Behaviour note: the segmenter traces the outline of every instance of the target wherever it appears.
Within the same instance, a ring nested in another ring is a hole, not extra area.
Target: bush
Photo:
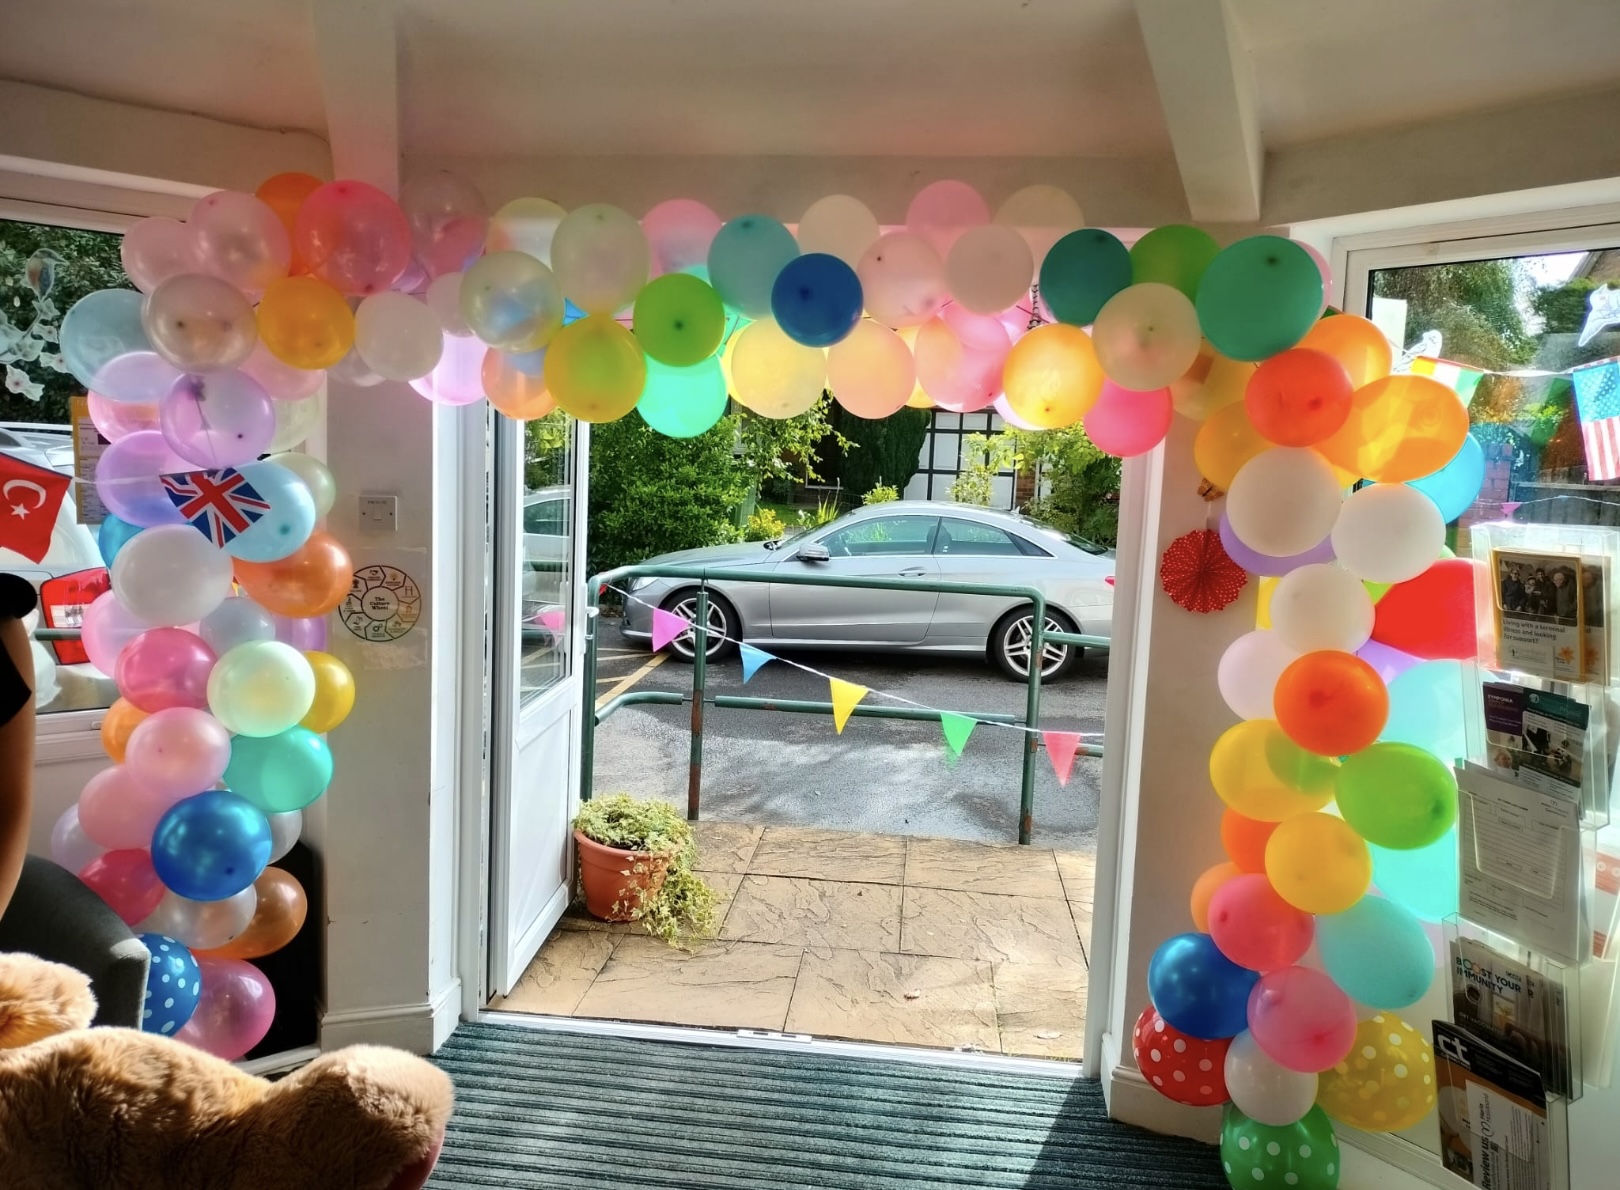
[[[918,468],[920,451],[928,431],[931,416],[927,411],[906,407],[884,419],[870,420],[856,417],[839,408],[835,409],[832,425],[849,443],[844,447],[839,473],[842,487],[853,497],[860,497],[877,486],[887,486],[902,492]]]
[[[887,485],[879,485],[869,490],[862,499],[862,505],[871,505],[896,501],[900,500],[900,494],[896,487]]]
[[[673,945],[685,934],[712,935],[715,930],[715,892],[692,870],[696,860],[695,838],[690,824],[680,817],[672,806],[662,801],[636,799],[621,793],[584,802],[571,825],[590,839],[611,847],[670,857],[667,875],[659,894],[633,910],[632,917],[650,933]]]
[[[785,535],[786,527],[775,511],[769,508],[759,509],[750,516],[743,530],[743,540],[750,542],[773,541]]]

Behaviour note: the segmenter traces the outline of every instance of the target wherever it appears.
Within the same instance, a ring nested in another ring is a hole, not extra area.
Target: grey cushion
[[[67,870],[43,857],[28,855],[14,895],[0,922],[0,951],[25,952],[78,969],[90,977],[99,1010],[93,1024],[140,1028],[150,956],[145,946],[108,905]]]

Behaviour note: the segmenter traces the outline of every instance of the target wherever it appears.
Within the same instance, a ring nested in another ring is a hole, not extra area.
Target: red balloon
[[[1275,685],[1274,698],[1276,721],[1288,738],[1307,751],[1330,757],[1350,755],[1374,743],[1387,722],[1389,706],[1388,690],[1372,666],[1353,654],[1332,650],[1322,650],[1299,657],[1285,669]]]
[[[164,896],[165,889],[155,871],[148,851],[140,849],[121,849],[106,852],[91,861],[79,873],[79,878],[111,907],[125,923],[132,926],[150,916]]]
[[[1311,915],[1290,905],[1277,894],[1265,875],[1245,874],[1229,881],[1216,891],[1209,908],[1209,932],[1216,945],[1228,959],[1248,969],[1264,972],[1295,964],[1308,950],[1314,937],[1314,922]]]
[[[1465,559],[1441,559],[1418,577],[1393,585],[1376,604],[1372,640],[1427,660],[1450,659],[1471,660],[1478,651],[1474,587],[1476,563]]]
[[[1203,1040],[1182,1033],[1163,1020],[1150,1003],[1139,1016],[1133,1031],[1133,1048],[1138,1068],[1156,1090],[1173,1101],[1194,1106],[1215,1106],[1226,1102],[1229,1098],[1224,1076],[1224,1063],[1232,1039]]]
[[[1308,348],[1296,348],[1282,352],[1261,364],[1246,384],[1244,400],[1251,424],[1266,439],[1281,446],[1304,447],[1323,441],[1342,427],[1351,412],[1353,385],[1344,364],[1325,352]]]

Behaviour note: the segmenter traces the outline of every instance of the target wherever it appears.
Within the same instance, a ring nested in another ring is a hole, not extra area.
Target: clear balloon
[[[1243,719],[1264,720],[1274,716],[1273,693],[1280,674],[1301,654],[1285,641],[1279,632],[1257,630],[1240,637],[1225,650],[1218,667],[1217,682],[1223,699],[1231,710]]]
[[[1250,819],[1278,822],[1319,809],[1332,799],[1336,766],[1332,760],[1311,754],[1290,740],[1272,719],[1254,719],[1231,727],[1217,740],[1210,757],[1210,777],[1216,793],[1232,809]]]
[[[88,410],[93,424],[101,435],[110,443],[136,432],[159,430],[158,404],[135,403],[114,401],[92,392],[87,395]]]
[[[353,346],[355,330],[353,313],[341,293],[311,277],[292,277],[275,282],[267,290],[258,307],[257,316],[258,333],[272,356],[283,364],[299,370],[320,370],[336,364]]]
[[[301,651],[306,652],[326,649],[328,641],[327,619],[323,616],[305,618],[273,615],[276,625],[276,639]]]
[[[1335,1120],[1366,1131],[1394,1133],[1417,1125],[1434,1108],[1437,1098],[1434,1058],[1430,1042],[1415,1028],[1391,1014],[1379,1013],[1360,1023],[1346,1058],[1321,1076],[1319,1106]]]
[[[1021,419],[1045,429],[1060,428],[1075,424],[1099,399],[1105,379],[1090,337],[1077,327],[1054,322],[1032,330],[1017,342],[1007,356],[1002,376],[1008,404]]]
[[[152,401],[173,382],[174,371],[165,361],[156,360],[142,320],[143,296],[134,290],[109,289],[94,292],[74,303],[61,323],[59,341],[67,368],[86,388],[112,400]],[[168,369],[167,383],[153,393],[151,383],[138,383],[129,371],[147,371]]]
[[[1474,504],[1484,483],[1486,468],[1483,448],[1471,433],[1464,440],[1456,455],[1443,467],[1432,474],[1410,481],[1410,486],[1422,492],[1435,502],[1445,522],[1450,523],[1456,520]]]
[[[941,257],[947,255],[955,243],[968,229],[989,224],[990,213],[984,198],[969,184],[952,179],[928,184],[915,195],[908,207],[905,223],[908,231],[929,243]]]
[[[489,348],[484,355],[480,371],[481,392],[499,412],[515,420],[531,420],[543,417],[555,410],[557,404],[545,386],[543,371],[538,375],[529,374],[518,368],[509,354]]]
[[[124,270],[138,290],[150,294],[162,282],[172,276],[203,271],[193,230],[177,220],[157,215],[140,220],[125,233],[120,245],[120,257]]]
[[[911,350],[896,332],[873,320],[865,319],[859,322],[848,337],[830,349],[827,356],[827,384],[838,403],[856,417],[873,420],[885,417],[905,406],[916,385],[916,365]]]
[[[1027,296],[1034,275],[1035,263],[1026,240],[1016,229],[997,224],[987,224],[965,230],[950,248],[946,260],[946,278],[952,297],[966,309],[980,314],[993,314],[1007,309]]]
[[[309,663],[299,651],[277,641],[242,643],[220,657],[207,682],[208,706],[217,719],[237,736],[266,737],[277,735],[293,727],[310,711],[315,695],[315,679]]]
[[[992,405],[1003,386],[1005,365],[1012,346],[1005,329],[993,319],[982,319],[965,327],[967,336],[957,329],[962,323],[935,316],[916,330],[914,350],[917,381],[932,400],[941,408],[955,412],[974,412]]]
[[[307,895],[296,878],[283,870],[267,867],[255,882],[256,902],[253,919],[241,933],[222,946],[206,951],[202,957],[252,959],[275,953],[292,941],[303,927],[308,911]]]
[[[1388,719],[1389,694],[1374,668],[1351,653],[1330,649],[1306,653],[1295,661],[1280,675],[1274,694],[1276,720],[1285,733],[1302,748],[1326,757],[1348,756],[1374,743]]]
[[[938,251],[926,240],[909,232],[896,232],[882,236],[866,250],[857,266],[867,312],[877,321],[896,328],[921,325],[940,312],[951,298],[943,260]]]
[[[264,1039],[274,1021],[276,1006],[274,990],[269,980],[253,965],[237,958],[198,958],[203,980],[203,992],[193,1016],[174,1036],[224,1060],[234,1061],[244,1056]]]
[[[1440,922],[1459,911],[1459,854],[1458,827],[1454,824],[1441,838],[1423,848],[1395,850],[1371,845],[1374,881],[1383,895],[1408,909],[1425,922]]]
[[[1445,525],[1434,502],[1416,489],[1397,484],[1376,484],[1353,492],[1344,502],[1331,531],[1334,553],[1348,572],[1367,582],[1399,583],[1418,577],[1438,560],[1445,543]]]
[[[126,924],[134,926],[152,913],[164,895],[164,886],[154,868],[151,856],[143,849],[119,849],[104,852],[85,865],[78,873],[80,880],[99,896]]]
[[[300,721],[300,726],[317,733],[329,732],[341,724],[352,710],[355,700],[355,683],[352,673],[341,660],[324,651],[310,650],[304,653],[314,675],[316,687],[315,697],[310,709]]]
[[[149,846],[157,823],[174,799],[147,781],[126,765],[117,765],[97,772],[84,787],[78,801],[79,825],[88,838],[106,850],[143,849]]]
[[[279,453],[300,445],[323,423],[326,409],[326,394],[324,387],[311,396],[300,400],[278,400],[275,405],[277,421],[276,433],[267,447],[267,453]]]
[[[1254,971],[1265,972],[1296,964],[1310,948],[1314,932],[1311,916],[1285,902],[1273,889],[1264,874],[1239,874],[1223,884],[1212,896],[1208,912],[1208,932],[1223,954],[1237,964]]]
[[[1168,285],[1150,282],[1130,285],[1111,297],[1097,314],[1091,333],[1099,362],[1105,374],[1123,388],[1144,391],[1161,389],[1183,376],[1197,360],[1202,343],[1197,316],[1190,300],[1180,290]]]
[[[155,626],[133,614],[110,589],[97,597],[85,610],[81,625],[81,640],[93,666],[108,676],[113,675],[119,654],[130,641]]]
[[[333,762],[328,746],[322,737],[304,728],[295,726],[285,731],[268,737],[236,736],[232,743],[230,763],[226,771],[225,780],[230,789],[268,814],[301,810],[320,798],[329,786],[333,773]]]
[[[143,1031],[168,1036],[181,1028],[193,1014],[201,994],[201,975],[196,959],[178,939],[155,933],[144,933],[139,936],[151,956],[141,1026]]]
[[[133,730],[128,743],[126,761],[129,771],[141,784],[170,801],[212,788],[222,777],[231,755],[231,736],[221,724],[208,713],[189,707],[175,707],[153,713]],[[132,845],[146,845],[150,840],[150,828],[155,825],[155,815],[147,830],[147,837]]]
[[[1259,361],[1298,345],[1315,322],[1321,309],[1322,279],[1314,261],[1298,244],[1278,236],[1258,235],[1235,242],[1219,252],[1200,279],[1196,307],[1204,335],[1222,353],[1234,359]]]
[[[122,696],[141,710],[153,713],[172,707],[206,707],[208,682],[217,660],[216,655],[199,636],[174,626],[148,629],[130,641],[118,655],[114,670],[115,681]]]
[[[1017,229],[1029,244],[1034,262],[1041,262],[1055,243],[1067,234],[1085,226],[1080,205],[1065,191],[1049,185],[1037,184],[1019,190],[1004,201],[995,213],[994,222]]]
[[[700,278],[679,272],[670,272],[647,284],[634,300],[633,328],[636,338],[650,359],[671,368],[686,368],[713,356],[720,347],[726,328],[726,316],[723,304],[712,286]]]
[[[233,896],[213,901],[195,901],[170,891],[165,893],[156,907],[137,927],[140,931],[159,933],[176,939],[196,951],[222,946],[242,933],[249,925],[255,912],[257,893],[251,885]]]
[[[208,468],[232,467],[259,457],[275,432],[275,411],[262,386],[239,370],[198,375],[184,375],[158,406],[161,431],[168,444],[186,461]]]
[[[709,249],[723,222],[706,204],[690,199],[673,199],[658,203],[641,219],[650,254],[650,274],[654,277],[702,268],[706,271]]]
[[[274,618],[254,601],[244,596],[230,596],[199,622],[198,635],[219,655],[240,644],[275,639],[276,629]]]
[[[363,299],[355,313],[355,349],[370,368],[385,379],[400,381],[414,380],[430,374],[440,361],[443,347],[443,334],[437,318],[425,303],[410,295],[394,292],[380,292]]]
[[[1275,1062],[1260,1047],[1250,1032],[1246,1031],[1233,1038],[1225,1059],[1224,1073],[1229,1095],[1234,1106],[1254,1121],[1273,1127],[1286,1127],[1299,1121],[1312,1110],[1318,1091],[1319,1074],[1292,1070]]]
[[[282,361],[274,355],[264,340],[261,326],[261,336],[249,358],[237,369],[240,373],[256,381],[273,400],[300,400],[319,391],[324,380],[321,370],[294,367]]]
[[[1271,597],[1270,610],[1273,627],[1283,642],[1297,653],[1330,650],[1353,652],[1367,643],[1373,631],[1375,608],[1364,584],[1346,570],[1330,564],[1304,565],[1282,576]]]
[[[336,496],[336,484],[331,472],[324,462],[309,454],[300,452],[282,452],[265,461],[290,470],[310,492],[318,518],[324,518],[332,509]]]
[[[437,366],[429,375],[410,382],[413,389],[422,396],[438,404],[456,406],[476,403],[485,396],[487,390],[482,372],[491,353],[505,359],[504,354],[486,346],[481,340],[473,336],[446,336],[443,340],[443,352]]]
[[[827,352],[795,342],[768,318],[750,324],[737,335],[732,355],[731,371],[733,396],[754,412],[770,418],[788,418],[806,412],[820,399],[826,383]]]
[[[806,210],[797,227],[797,238],[801,250],[806,253],[825,253],[839,258],[852,267],[857,266],[865,252],[882,234],[877,220],[868,207],[859,200],[845,195],[831,195],[818,200]]]
[[[477,337],[490,346],[519,351],[534,350],[548,345],[563,325],[564,297],[558,277],[540,260],[521,252],[509,251],[488,254],[471,265],[462,276],[461,301],[462,316]]]
[[[395,200],[374,186],[353,179],[323,184],[305,198],[297,214],[292,244],[299,258],[315,278],[343,294],[365,295],[387,290],[402,276],[411,260],[411,228]]]
[[[178,801],[162,816],[152,837],[152,863],[164,886],[180,896],[199,901],[219,901],[250,888],[267,863],[271,844],[269,826],[263,814],[249,802],[230,791],[214,790]]]
[[[1187,371],[1170,385],[1177,412],[1192,420],[1202,422],[1218,410],[1243,401],[1248,381],[1257,369],[1253,362],[1231,360],[1219,353],[1207,340],[1203,340],[1197,357]]]
[[[1347,1057],[1356,1035],[1357,1019],[1352,1001],[1326,974],[1308,967],[1290,966],[1263,974],[1252,992],[1248,1007],[1249,1030],[1259,1048],[1271,1059],[1287,1069],[1308,1073],[1321,1073]]]
[[[1468,410],[1452,389],[1425,375],[1400,374],[1375,381],[1354,392],[1344,426],[1316,446],[1331,463],[1355,475],[1383,483],[1420,479],[1442,469],[1463,447],[1469,428]]]
[[[638,414],[654,430],[672,438],[692,438],[713,427],[725,413],[728,401],[726,381],[718,358],[709,358],[689,367],[673,368],[652,359],[648,359],[646,384],[636,406]]]
[[[1267,843],[1266,874],[1276,892],[1291,905],[1317,915],[1341,912],[1353,906],[1366,892],[1371,880],[1371,862],[1365,841],[1346,820],[1323,813],[1308,813],[1291,817],[1281,822]]]
[[[485,252],[518,251],[529,255],[550,266],[552,242],[558,227],[567,213],[565,209],[550,200],[535,197],[513,199],[501,207],[491,218],[485,242]]]
[[[1097,401],[1083,416],[1082,424],[1087,436],[1100,451],[1121,458],[1135,457],[1153,449],[1166,438],[1173,415],[1171,395],[1167,387],[1144,391],[1122,387],[1109,379],[1104,384]]]
[[[1048,251],[1039,268],[1039,293],[1059,322],[1078,327],[1092,324],[1106,303],[1132,283],[1132,265],[1129,253],[1122,242],[1110,232],[1095,228],[1088,228],[1066,234]]]
[[[292,259],[290,234],[274,210],[256,196],[231,191],[217,191],[196,202],[185,225],[194,235],[201,272],[215,275],[249,296],[261,295],[270,284],[288,274]]]
[[[78,805],[69,806],[59,817],[53,827],[50,844],[50,856],[55,863],[72,872],[78,873],[107,850],[88,837],[80,823]]]
[[[457,175],[440,170],[408,179],[401,188],[400,204],[410,228],[414,255],[431,279],[463,269],[481,254],[489,224],[489,212],[483,197],[473,185]]]
[[[1361,1004],[1379,1009],[1400,1009],[1416,1003],[1428,990],[1435,975],[1436,955],[1417,917],[1396,903],[1379,897],[1365,896],[1347,911],[1317,918],[1317,942],[1324,969],[1347,995]]]
[[[1209,1040],[1236,1036],[1244,1030],[1249,996],[1258,975],[1238,966],[1222,955],[1207,934],[1183,934],[1167,939],[1153,954],[1148,971],[1148,984],[1152,1003],[1167,1024],[1192,1037]]]
[[[1311,449],[1276,447],[1259,453],[1242,466],[1228,487],[1225,513],[1235,534],[1246,545],[1263,554],[1284,558],[1313,549],[1333,532],[1345,499],[1339,482],[1326,462]]]
[[[461,304],[460,294],[465,275],[464,271],[459,270],[440,275],[431,282],[426,291],[423,299],[437,321],[444,334],[459,337],[471,336],[473,332],[466,320]]]
[[[146,300],[142,322],[156,352],[174,366],[188,372],[214,372],[235,369],[248,359],[258,338],[253,308],[240,290],[218,277],[202,274],[182,274],[163,281]]]
[[[144,527],[181,523],[183,518],[163,487],[160,475],[187,472],[195,467],[175,453],[160,431],[138,431],[111,443],[102,453],[96,465],[95,480],[98,495],[105,507],[127,523]]]
[[[630,215],[614,205],[590,203],[569,213],[558,225],[551,246],[551,264],[566,296],[588,314],[612,315],[629,305],[648,278],[649,248],[640,224]]]
[[[273,864],[287,855],[298,841],[302,832],[303,818],[301,809],[288,812],[268,814],[267,819],[271,827],[272,849],[269,863]]]
[[[236,579],[246,593],[267,610],[280,616],[306,618],[326,615],[340,606],[352,589],[353,563],[341,543],[322,530],[316,530],[298,550],[285,558],[265,563],[238,560],[235,567]]]
[[[730,220],[718,232],[711,243],[707,260],[710,281],[726,306],[750,318],[759,319],[770,315],[772,289],[777,276],[785,265],[799,254],[800,249],[792,234],[778,221],[766,215],[750,214]]]
[[[549,346],[544,366],[544,384],[561,409],[580,420],[590,422],[615,421],[633,410],[646,384],[647,360],[634,335],[607,315],[597,313],[563,328]]]
[[[1464,696],[1472,670],[1471,664],[1456,660],[1436,660],[1418,663],[1395,677],[1389,684],[1390,710],[1389,720],[1379,738],[1383,742],[1405,743],[1421,748],[1445,763],[1452,764],[1467,754],[1464,724]]]
[[[232,581],[231,559],[189,524],[155,526],[140,533],[121,550],[111,569],[112,591],[134,616],[153,625],[166,626],[197,623],[215,609],[230,593]]]

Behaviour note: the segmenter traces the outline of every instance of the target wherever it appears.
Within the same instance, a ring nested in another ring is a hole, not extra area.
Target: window
[[[929,432],[920,449],[918,469],[902,494],[904,499],[948,500],[951,486],[963,470],[962,441],[967,434],[997,435],[1005,426],[993,409],[963,415],[935,409],[932,414]],[[992,480],[991,506],[1002,510],[1014,507],[1016,476],[1007,470]]]
[[[568,677],[570,662],[570,627],[575,613],[573,561],[574,549],[573,482],[576,459],[576,426],[566,415],[556,411],[547,417],[522,423],[522,510],[523,545],[521,617],[521,698],[526,701]]]
[[[942,522],[934,552],[939,555],[962,556],[1022,556],[1031,551],[1022,547],[1015,537],[999,528],[987,524],[945,517]]]
[[[856,557],[910,555],[927,555],[931,550],[939,518],[923,516],[902,516],[877,518],[859,521],[827,536],[821,542],[832,557]]]

